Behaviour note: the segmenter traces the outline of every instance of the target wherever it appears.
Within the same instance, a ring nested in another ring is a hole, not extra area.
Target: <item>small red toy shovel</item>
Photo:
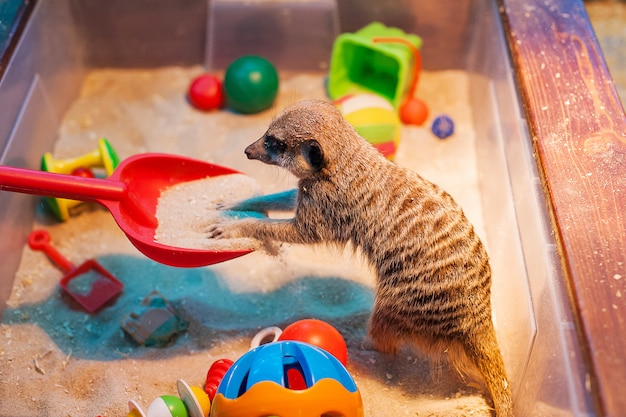
[[[43,251],[65,274],[60,281],[60,287],[90,313],[94,313],[109,301],[118,295],[124,287],[123,283],[118,280],[98,262],[92,259],[86,261],[77,267],[56,250],[50,243],[51,238],[48,232],[44,230],[34,230],[29,234],[28,243],[31,249]]]

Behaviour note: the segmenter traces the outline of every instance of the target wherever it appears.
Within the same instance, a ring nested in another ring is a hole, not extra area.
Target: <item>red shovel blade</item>
[[[61,279],[60,286],[89,313],[94,313],[110,301],[119,295],[125,286],[118,280],[107,270],[95,260],[90,259],[80,265]]]
[[[30,233],[28,240],[29,246],[34,250],[41,250],[59,267],[66,273],[60,281],[61,288],[87,311],[92,314],[121,293],[124,287],[123,283],[118,280],[107,270],[95,260],[89,260],[76,267],[50,244],[51,238],[48,232],[44,230],[35,230]]]

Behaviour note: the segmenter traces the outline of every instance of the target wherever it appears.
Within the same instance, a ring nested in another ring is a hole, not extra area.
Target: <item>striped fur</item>
[[[351,242],[360,248],[377,272],[377,290],[369,331],[376,349],[393,354],[404,344],[416,346],[435,359],[446,357],[462,374],[477,370],[484,380],[491,394],[498,417],[512,416],[512,401],[503,363],[492,323],[490,297],[491,273],[486,250],[462,210],[445,191],[411,171],[400,167],[385,158],[354,131],[332,104],[320,101],[304,101],[289,107],[273,121],[265,135],[246,149],[247,157],[285,168],[300,178],[293,219],[269,220],[248,219],[232,224],[218,225],[209,232],[212,237],[250,236],[265,241],[344,244]]]

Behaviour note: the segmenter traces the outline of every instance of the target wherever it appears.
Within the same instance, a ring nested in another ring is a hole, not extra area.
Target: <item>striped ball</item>
[[[374,145],[383,155],[390,159],[394,158],[399,143],[401,132],[401,123],[397,113],[389,101],[380,96],[373,94],[357,94],[355,95],[348,95],[338,99],[335,103],[338,107],[346,120],[354,127],[358,134]]]

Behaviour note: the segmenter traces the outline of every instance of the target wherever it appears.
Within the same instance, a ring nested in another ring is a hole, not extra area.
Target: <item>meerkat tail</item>
[[[475,337],[476,333],[468,338],[463,344],[467,357],[481,374],[493,401],[497,417],[513,417],[513,404],[510,384],[507,378],[503,360],[498,345],[494,330],[492,326],[480,333],[480,337]]]

